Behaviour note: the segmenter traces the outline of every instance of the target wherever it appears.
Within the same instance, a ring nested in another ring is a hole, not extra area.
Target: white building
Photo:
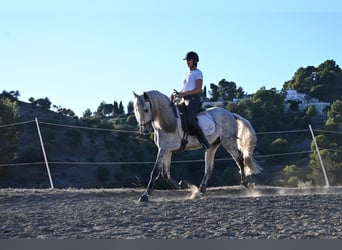
[[[310,106],[314,106],[319,114],[321,115],[325,115],[324,110],[331,105],[330,104],[330,103],[325,102],[321,102],[317,99],[314,98],[308,99],[304,93],[298,93],[297,90],[289,89],[290,90],[286,90],[286,96],[284,100],[285,102],[285,111],[288,111],[290,108],[290,101],[293,101],[298,103],[299,111],[303,112],[304,111]]]
[[[331,103],[324,102],[320,102],[318,99],[312,98],[309,99],[304,93],[298,93],[297,90],[292,89],[288,89],[287,91],[286,89],[286,95],[284,99],[285,105],[285,110],[286,112],[290,110],[290,109],[291,102],[296,102],[298,103],[298,107],[300,112],[304,112],[309,106],[314,106],[316,109],[319,115],[325,115],[324,110],[331,105],[329,104]],[[214,102],[205,102],[203,103],[203,107],[214,106],[224,107],[225,105],[227,103],[221,100],[220,101]],[[241,99],[237,98],[234,98],[232,102],[237,103],[241,100],[244,99],[251,99],[253,95],[248,95]]]
[[[306,95],[303,93],[298,93],[297,90],[289,89],[290,90],[286,90],[286,96],[284,100],[285,102],[290,101],[305,102],[306,98]]]

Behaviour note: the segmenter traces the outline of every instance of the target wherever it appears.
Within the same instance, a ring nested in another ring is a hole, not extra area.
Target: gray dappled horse
[[[135,97],[134,108],[136,119],[139,125],[139,131],[144,134],[149,133],[154,128],[154,142],[158,148],[158,152],[155,164],[153,168],[147,188],[138,201],[147,201],[153,190],[154,185],[160,174],[170,185],[176,189],[180,189],[180,184],[170,177],[170,166],[172,153],[180,149],[181,142],[184,133],[182,127],[180,118],[175,115],[173,104],[167,96],[157,91],[149,91],[139,95],[133,92]],[[241,183],[247,187],[248,183],[246,176],[259,173],[262,169],[253,158],[253,154],[257,139],[254,130],[249,121],[242,117],[223,108],[215,107],[206,110],[215,124],[215,129],[213,133],[206,136],[208,141],[211,145],[209,149],[205,152],[205,173],[202,181],[199,187],[199,191],[203,194],[206,190],[207,183],[213,171],[215,153],[221,144],[225,149],[233,158],[240,169],[241,179]],[[202,147],[197,138],[193,136],[189,136],[185,150],[191,150],[198,149]]]

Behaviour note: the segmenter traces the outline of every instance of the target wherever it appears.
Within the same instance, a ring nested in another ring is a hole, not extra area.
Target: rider
[[[191,51],[186,54],[186,57],[182,60],[186,60],[190,71],[187,73],[185,75],[183,87],[177,94],[178,97],[184,99],[186,109],[187,125],[190,131],[194,133],[206,151],[210,146],[210,145],[205,137],[203,132],[197,121],[197,115],[198,111],[201,107],[201,99],[203,79],[203,75],[201,71],[197,68],[197,64],[199,61],[199,57],[197,53]]]

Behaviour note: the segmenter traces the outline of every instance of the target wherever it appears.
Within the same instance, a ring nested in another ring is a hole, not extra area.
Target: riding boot
[[[194,124],[193,128],[193,132],[195,132],[195,135],[199,141],[202,145],[203,149],[206,150],[210,148],[210,145],[205,136],[201,128],[198,124]]]

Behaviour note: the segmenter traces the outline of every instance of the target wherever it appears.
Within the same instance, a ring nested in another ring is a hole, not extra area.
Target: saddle
[[[192,136],[194,135],[194,132],[190,130],[188,125],[186,121],[187,121],[186,117],[187,115],[186,108],[184,104],[180,104],[178,105],[177,105],[179,112],[179,116],[181,120],[182,128],[185,133],[187,133]],[[202,107],[197,110],[197,115],[205,114],[208,111]]]
[[[182,128],[184,132],[181,142],[180,151],[184,151],[185,148],[188,142],[188,136],[194,136],[195,134],[189,127],[187,123],[186,114],[187,116],[186,108],[184,104],[184,103],[176,105],[177,104],[172,103],[173,110],[175,114],[175,116],[180,118],[181,122]],[[211,117],[207,112],[207,110],[202,107],[202,104],[199,109],[197,111],[197,116],[198,122],[203,131],[206,135],[210,135],[215,129],[215,125],[212,118]],[[177,112],[177,107],[178,109],[179,112]]]

